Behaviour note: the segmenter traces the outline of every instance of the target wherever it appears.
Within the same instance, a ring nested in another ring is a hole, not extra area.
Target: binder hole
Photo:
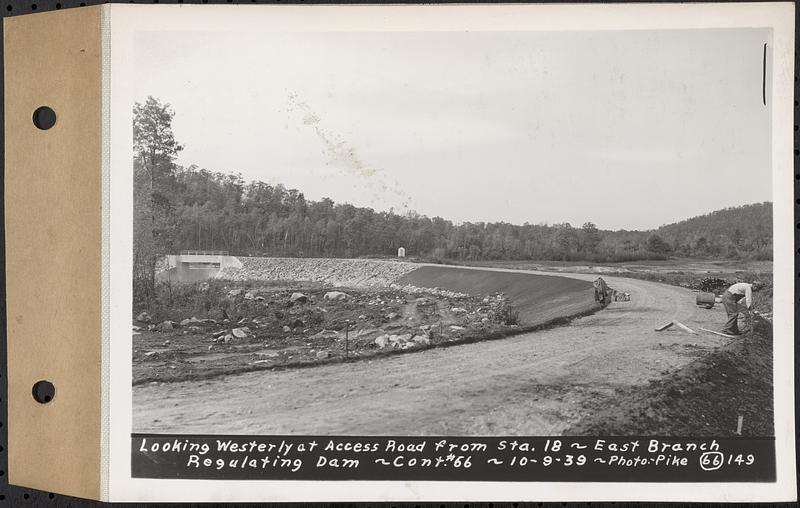
[[[42,380],[37,382],[33,385],[32,394],[34,399],[38,402],[44,404],[48,403],[54,398],[55,392],[55,388],[53,384],[46,380]]]
[[[49,107],[45,106],[41,106],[34,111],[33,116],[33,122],[36,127],[42,130],[47,130],[54,126],[56,122],[56,113]]]

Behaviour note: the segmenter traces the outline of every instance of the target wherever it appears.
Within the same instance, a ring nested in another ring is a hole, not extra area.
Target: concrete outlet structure
[[[180,254],[167,256],[168,269],[158,273],[157,279],[164,281],[168,280],[176,282],[193,282],[205,280],[216,277],[223,268],[241,268],[243,263],[237,258],[224,251],[185,251]]]

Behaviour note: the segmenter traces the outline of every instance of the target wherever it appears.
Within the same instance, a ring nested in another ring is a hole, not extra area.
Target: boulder
[[[465,328],[461,326],[453,325],[451,325],[450,328],[451,330],[456,331],[463,331]]]
[[[452,309],[451,307],[451,312],[455,314],[463,314],[468,312],[467,309],[460,307],[453,307]]]
[[[147,312],[142,312],[136,317],[137,321],[147,323],[151,322],[152,318],[149,316]]]
[[[411,341],[413,335],[409,334],[403,334],[401,335],[393,335],[389,336],[389,342],[393,344],[402,344]]]
[[[295,304],[301,303],[305,303],[308,301],[308,297],[304,294],[299,292],[294,292],[290,297],[290,303]]]
[[[325,292],[324,299],[327,300],[343,300],[347,299],[348,295],[346,293],[339,291],[331,291],[326,293]]]
[[[289,326],[285,325],[282,328],[283,332],[287,333],[291,332],[291,328]]]
[[[424,345],[428,345],[431,343],[430,339],[426,336],[422,335],[418,335],[413,338],[413,341],[419,344]]]
[[[392,312],[388,314],[387,313],[386,317],[389,321],[394,320],[398,318],[399,316],[399,314],[395,312]]]
[[[175,326],[176,324],[172,321],[167,320],[162,322],[157,326],[157,330],[162,332],[171,331],[177,326]]]
[[[223,342],[227,344],[228,343],[229,343],[234,339],[233,335],[229,334],[226,334],[222,339]]]
[[[309,337],[309,340],[334,340],[339,338],[339,333],[335,331],[331,330],[323,330]]]
[[[180,323],[181,326],[186,326],[193,322],[192,319],[186,318],[187,319],[183,319]]]
[[[377,328],[364,328],[357,330],[351,330],[350,337],[357,339],[364,338],[370,335],[376,334],[381,335],[381,330]]]
[[[374,340],[374,342],[378,347],[383,348],[387,347],[389,343],[389,337],[391,336],[385,334],[378,337]]]
[[[243,327],[239,328],[234,328],[231,333],[235,337],[241,339],[241,338],[245,338],[249,335],[250,331],[251,330],[247,327]]]
[[[331,355],[329,351],[318,351],[316,354],[316,358],[321,360],[324,359],[330,358]]]
[[[243,291],[242,289],[233,289],[228,292],[228,296],[231,297],[235,297],[241,295]]]

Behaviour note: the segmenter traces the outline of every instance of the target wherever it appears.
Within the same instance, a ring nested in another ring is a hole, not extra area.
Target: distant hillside
[[[168,253],[186,249],[223,250],[239,255],[294,257],[395,257],[399,247],[404,247],[409,257],[433,260],[475,261],[496,260],[549,260],[594,262],[598,263],[665,259],[671,256],[771,259],[771,203],[764,203],[722,210],[650,231],[602,231],[589,221],[579,227],[568,224],[514,224],[499,222],[458,223],[439,217],[429,217],[414,213],[399,214],[339,203],[327,198],[317,201],[306,199],[301,191],[261,182],[244,182],[239,176],[174,166],[156,182],[161,188],[153,200],[148,199],[149,179],[137,179],[135,203],[146,206],[151,202],[166,209],[154,211],[163,218],[154,222],[160,228],[149,233],[163,241],[163,252]],[[152,222],[140,219],[137,224],[149,226]],[[154,214],[145,208],[143,219]]]
[[[745,257],[756,259],[772,259],[772,202],[760,203],[728,208],[660,227],[656,233],[669,244],[674,254],[681,255],[724,257],[728,258]]]

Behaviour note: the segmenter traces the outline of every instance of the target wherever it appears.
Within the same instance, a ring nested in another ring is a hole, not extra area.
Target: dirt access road
[[[644,384],[682,366],[724,343],[728,339],[701,332],[693,336],[674,327],[661,333],[653,331],[657,324],[674,318],[692,328],[718,328],[724,320],[724,311],[718,306],[711,310],[696,307],[693,292],[682,288],[633,279],[605,277],[613,288],[631,293],[631,302],[614,302],[604,310],[561,327],[503,339],[352,363],[282,371],[263,371],[196,382],[150,384],[134,387],[133,427],[135,432],[261,434],[413,435],[557,435],[598,408],[615,405],[615,388]],[[595,274],[562,274],[557,275],[593,281]]]

